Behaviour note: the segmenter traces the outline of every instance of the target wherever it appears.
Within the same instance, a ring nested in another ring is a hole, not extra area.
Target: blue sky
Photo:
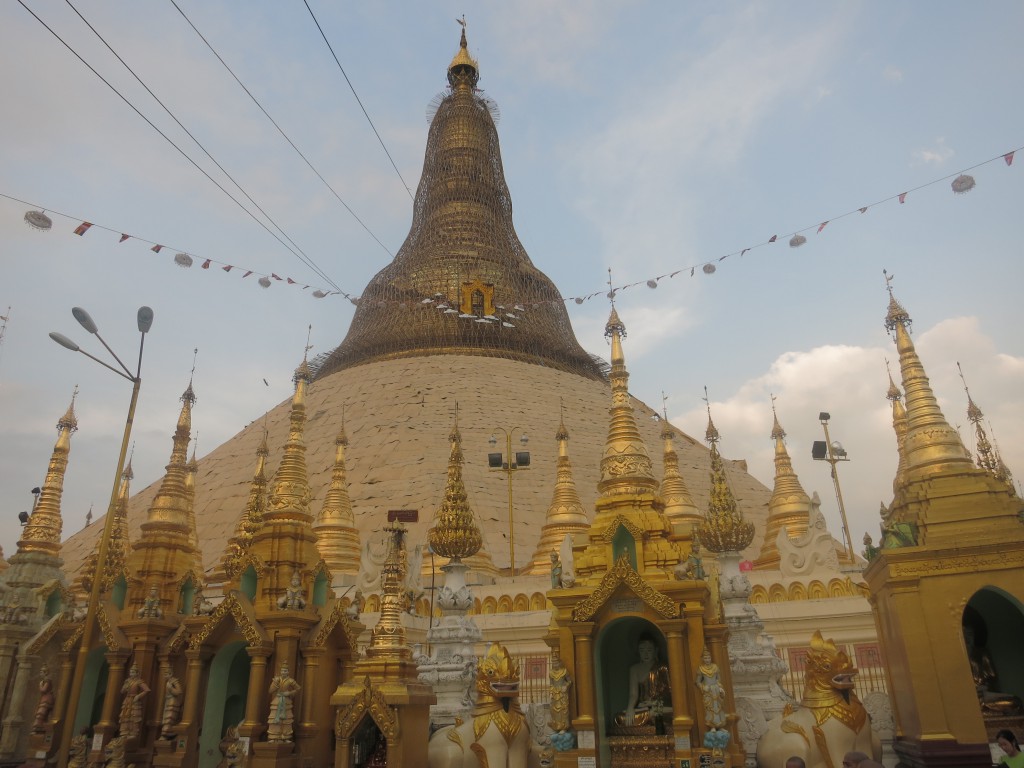
[[[655,407],[665,391],[672,421],[699,439],[707,422],[701,399],[706,384],[726,457],[747,459],[753,474],[771,484],[771,392],[804,487],[819,490],[830,522],[838,521],[827,467],[809,460],[809,443],[822,437],[817,412],[831,411],[833,437],[843,442],[853,460],[839,469],[855,541],[876,528],[878,501],[889,501],[896,458],[887,402],[884,357],[896,358],[882,325],[887,300],[881,269],[894,273],[896,293],[915,319],[915,339],[946,415],[973,447],[955,363],[959,359],[1011,469],[1024,474],[1024,346],[1020,334],[1022,156],[1009,168],[1001,159],[971,171],[978,187],[954,196],[947,180],[841,219],[837,216],[942,178],[1024,145],[1020,3],[816,3],[324,3],[310,0],[315,13],[405,181],[414,191],[423,161],[428,104],[443,88],[464,12],[484,91],[502,110],[498,127],[519,237],[533,260],[569,298],[602,291],[610,266],[616,286],[684,270],[653,290],[641,285],[619,293],[633,393]],[[314,355],[342,341],[354,307],[341,297],[311,298],[313,287],[328,287],[193,167],[16,2],[0,7],[0,62],[4,70],[0,193],[168,246],[161,253],[97,228],[77,238],[74,221],[55,215],[52,232],[34,232],[21,220],[28,206],[0,197],[0,315],[12,308],[0,355],[0,544],[10,556],[18,536],[17,517],[44,476],[57,422],[77,382],[79,420],[64,495],[65,532],[79,528],[91,503],[99,515],[106,507],[130,385],[46,339],[56,329],[101,353],[69,315],[72,305],[88,307],[112,347],[128,359],[136,355],[135,308],[148,303],[157,313],[143,364],[143,392],[135,429],[136,489],[158,478],[167,459],[176,412],[198,347],[195,420],[201,457],[286,396],[311,323]],[[355,294],[390,258],[291,149],[204,45],[171,3],[81,2],[78,10],[243,187],[338,285]],[[326,179],[392,254],[408,233],[412,203],[302,2],[177,3]],[[24,2],[219,182],[229,184],[65,3]],[[578,336],[588,350],[605,356],[606,298],[567,304]],[[309,291],[277,282],[264,291],[243,270],[294,277]],[[206,258],[237,266],[232,272],[199,269]],[[196,259],[191,270],[173,266],[178,250]],[[806,245],[789,248],[789,235],[805,228]]]

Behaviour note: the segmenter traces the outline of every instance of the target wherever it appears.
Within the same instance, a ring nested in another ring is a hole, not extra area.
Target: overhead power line
[[[305,5],[332,55],[337,65],[354,96],[369,124],[407,192],[410,199],[414,199],[410,188],[402,176],[397,166],[354,88],[343,67],[307,0],[303,0]]]
[[[18,0],[19,4],[78,59],[85,66],[95,75],[180,154],[212,183],[234,202],[237,206],[294,255],[302,260],[301,256],[297,253],[262,221],[258,218],[221,184],[196,162],[176,143],[147,117],[123,94],[91,65],[66,41],[22,0]],[[333,282],[328,277],[320,275],[333,286]]]
[[[385,251],[388,255],[394,257],[391,252],[369,228],[326,179],[313,165],[307,157],[296,145],[226,62],[180,7],[175,0],[170,0],[170,2],[244,91],[254,103],[313,172],[324,184],[341,204],[359,224]]]

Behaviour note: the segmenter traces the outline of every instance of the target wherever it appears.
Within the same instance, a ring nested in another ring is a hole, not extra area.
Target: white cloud
[[[840,536],[838,508],[828,466],[810,458],[811,443],[825,438],[817,417],[820,411],[831,412],[830,437],[843,443],[851,461],[838,466],[838,471],[854,545],[858,547],[865,530],[877,538],[879,501],[891,502],[891,485],[897,461],[890,405],[884,397],[888,386],[884,364],[886,357],[894,362],[893,377],[899,384],[900,378],[895,349],[869,346],[825,346],[803,351],[789,351],[778,357],[766,372],[745,382],[733,393],[712,393],[712,416],[723,437],[720,447],[726,458],[746,459],[751,472],[771,488],[774,476],[773,443],[769,438],[772,422],[770,394],[775,394],[779,421],[788,434],[787,445],[795,469],[807,493],[818,490],[833,534]],[[998,352],[991,338],[983,334],[975,317],[950,318],[916,336],[916,346],[948,423],[960,427],[966,446],[973,451],[975,441],[966,419],[966,396],[955,365],[959,359],[969,383],[974,382],[971,394],[997,432],[1003,457],[1010,468],[1024,474],[1024,441],[1019,428],[1024,415],[1018,396],[1024,387],[1024,359]],[[670,417],[676,425],[695,436],[703,435],[707,417],[702,406]]]
[[[935,140],[935,144],[929,148],[921,148],[914,150],[913,157],[920,163],[930,165],[941,165],[954,156],[954,150],[946,145],[944,138],[940,137]]]
[[[887,82],[898,83],[902,82],[904,75],[902,70],[892,65],[887,65],[882,72],[882,76]]]

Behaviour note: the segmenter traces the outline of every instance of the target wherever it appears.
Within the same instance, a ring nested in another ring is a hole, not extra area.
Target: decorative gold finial
[[[265,427],[263,437],[256,451],[257,463],[245,508],[237,524],[235,533],[226,546],[222,561],[222,566],[226,575],[234,580],[241,573],[243,560],[248,553],[253,539],[262,527],[266,505],[266,496],[267,478],[265,472],[266,460],[269,454],[267,431]]]
[[[720,439],[720,434],[713,422],[710,409],[710,403],[706,384],[704,388],[705,396],[701,399],[705,402],[708,415],[708,424],[705,436],[706,441],[714,447]]]
[[[912,321],[908,313],[899,302],[895,299],[891,283],[894,276],[889,274],[884,268],[883,273],[885,278],[886,288],[889,294],[889,304],[887,314],[885,320],[885,327],[891,333],[896,329],[897,325],[901,326],[906,330],[908,334],[911,332]]]
[[[467,24],[464,17],[457,20],[461,27],[460,47],[448,68],[448,79],[453,90],[463,87],[474,89],[479,79],[479,71],[477,62],[469,54],[466,32]]]
[[[335,440],[336,452],[331,481],[318,517],[312,528],[317,535],[317,548],[333,575],[344,574],[358,575],[360,556],[359,532],[355,525],[354,514],[348,488],[345,452],[348,442],[344,427],[344,404],[342,410],[342,426]]]
[[[777,545],[778,534],[784,530],[789,538],[795,538],[807,531],[810,513],[810,498],[802,487],[794,470],[784,441],[786,434],[779,421],[775,404],[777,397],[770,394],[773,417],[773,428],[769,438],[775,441],[775,475],[773,491],[768,504],[768,516],[760,552],[753,565],[757,569],[779,568],[780,556]]]
[[[405,580],[407,569],[407,559],[405,545],[405,527],[399,522],[384,528],[390,539],[389,551],[381,570],[381,581],[382,587],[380,617],[371,634],[371,642],[365,653],[368,658],[381,658],[408,659],[411,655],[401,617],[406,605]]]
[[[482,535],[469,505],[462,473],[463,457],[461,446],[461,435],[458,425],[458,406],[456,402],[454,425],[449,436],[451,444],[444,498],[435,515],[433,527],[428,530],[428,542],[434,552],[455,561],[460,561],[477,553],[482,545]]]
[[[1005,481],[1005,477],[1000,477],[1000,461],[988,437],[982,422],[984,415],[980,408],[973,401],[960,364],[958,361],[956,365],[968,399],[967,416],[975,428],[977,456],[976,460],[978,467],[985,470],[995,477]]]
[[[886,398],[894,403],[902,399],[902,394],[893,379],[889,361],[886,357],[885,362],[889,380],[889,388],[886,395]]]
[[[706,548],[714,552],[739,552],[751,544],[754,534],[754,524],[744,520],[729,486],[722,459],[718,451],[717,446],[720,436],[711,419],[710,407],[705,386],[705,400],[708,404],[709,426],[705,437],[710,445],[711,461],[711,490],[708,510],[696,532],[698,540]]]
[[[664,474],[660,488],[660,494],[663,500],[665,517],[673,524],[683,524],[684,535],[692,535],[693,528],[701,519],[700,514],[693,500],[687,485],[679,471],[679,459],[674,447],[675,432],[667,415],[667,396],[662,391],[663,410],[660,436],[663,441],[663,458]]]

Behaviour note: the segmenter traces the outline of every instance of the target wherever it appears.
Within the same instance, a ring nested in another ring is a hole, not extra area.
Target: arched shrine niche
[[[980,707],[987,726],[1009,717],[1024,721],[1024,656],[1020,652],[1024,629],[1024,604],[999,588],[985,587],[972,596],[964,609],[962,623],[964,643],[975,687],[978,692]]]
[[[668,656],[666,639],[657,626],[644,618],[632,616],[616,619],[606,625],[600,633],[595,647],[597,696],[598,700],[598,726],[606,735],[614,723],[615,717],[626,709],[629,696],[630,668],[640,660],[638,648],[641,639],[653,640],[658,656],[654,668],[666,666]]]

